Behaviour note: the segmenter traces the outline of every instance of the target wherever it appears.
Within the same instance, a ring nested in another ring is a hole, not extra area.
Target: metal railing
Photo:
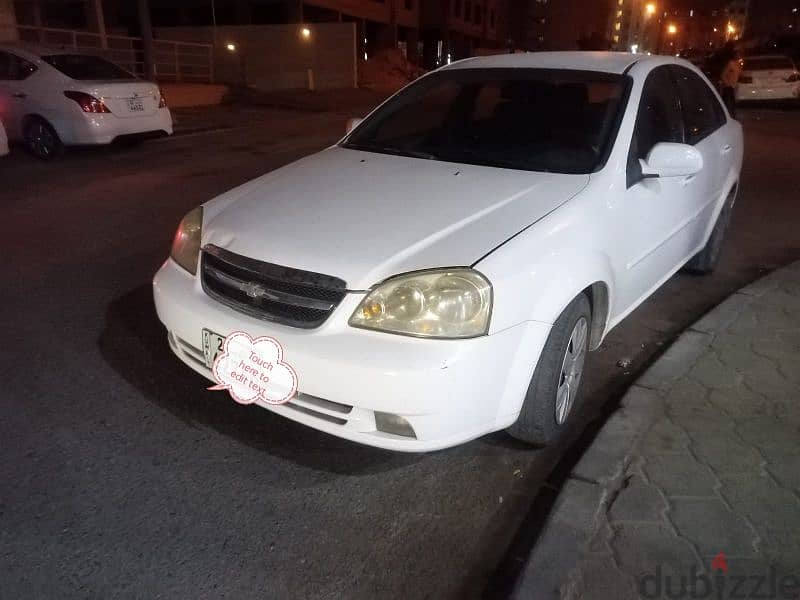
[[[59,49],[74,49],[99,55],[117,64],[138,76],[143,76],[145,72],[142,38],[116,35],[102,35],[92,32],[19,25],[15,27],[19,41]],[[214,59],[212,44],[155,39],[154,44],[154,55],[156,76],[159,81],[209,83],[214,82]]]

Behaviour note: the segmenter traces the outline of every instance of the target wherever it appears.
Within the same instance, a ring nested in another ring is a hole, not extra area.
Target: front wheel
[[[553,325],[533,375],[518,419],[507,431],[515,438],[534,445],[543,446],[554,442],[566,428],[575,407],[588,349],[591,326],[591,308],[587,295],[581,294],[566,308]]]
[[[35,117],[29,119],[25,124],[23,133],[26,146],[29,152],[41,160],[51,160],[60,154],[63,149],[62,143],[57,133],[51,125],[43,119]]]

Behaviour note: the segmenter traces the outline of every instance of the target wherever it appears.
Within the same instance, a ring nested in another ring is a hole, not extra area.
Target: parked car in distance
[[[361,443],[401,451],[426,451],[452,446],[500,429],[536,446],[553,442],[565,432],[574,413],[587,352],[597,348],[608,333],[682,267],[708,274],[716,264],[735,200],[743,154],[742,126],[729,115],[715,89],[694,65],[679,58],[600,52],[556,52],[495,55],[458,61],[417,79],[360,121],[338,144],[240,186],[189,212],[179,226],[170,255],[154,278],[155,305],[172,350],[186,364],[209,379],[223,339],[235,332],[277,339],[296,374],[296,394],[285,404],[258,403],[267,409],[314,428]]]
[[[0,157],[7,155],[9,153],[9,149],[7,137],[4,127],[0,120]]]
[[[800,98],[800,73],[793,62],[789,57],[780,55],[756,55],[743,58],[743,67],[736,90],[736,98],[738,102],[772,100],[794,100]]]
[[[57,155],[63,146],[108,144],[121,139],[139,139],[172,133],[172,118],[165,99],[157,85],[140,79],[116,65],[100,57],[73,50],[57,50],[0,44],[0,117],[5,125],[9,139],[23,141],[30,152],[44,160]]]

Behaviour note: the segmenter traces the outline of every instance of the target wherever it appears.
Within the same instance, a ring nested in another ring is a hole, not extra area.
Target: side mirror
[[[346,134],[348,134],[356,128],[363,120],[363,118],[351,118],[347,120],[346,129]]]
[[[704,165],[702,154],[694,147],[686,144],[662,142],[655,145],[648,155],[646,160],[641,160],[642,173],[645,178],[652,177],[686,177],[694,175],[701,171]]]

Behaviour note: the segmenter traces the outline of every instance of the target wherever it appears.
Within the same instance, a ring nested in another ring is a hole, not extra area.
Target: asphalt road
[[[255,109],[241,111],[241,126],[144,144],[141,148],[73,151],[54,164],[40,164],[19,151],[0,161],[0,348],[0,598],[330,598],[502,596],[512,584],[563,472],[631,381],[685,327],[735,289],[769,270],[800,257],[800,203],[797,165],[800,154],[800,111],[755,110],[746,112],[747,151],[742,190],[720,269],[711,277],[676,276],[614,332],[589,361],[581,421],[565,445],[540,451],[529,450],[500,432],[451,450],[424,455],[396,454],[355,445],[303,427],[258,408],[238,406],[223,394],[204,391],[207,383],[172,356],[152,305],[150,279],[166,256],[176,223],[188,209],[242,182],[302,156],[338,138],[346,115]]]

